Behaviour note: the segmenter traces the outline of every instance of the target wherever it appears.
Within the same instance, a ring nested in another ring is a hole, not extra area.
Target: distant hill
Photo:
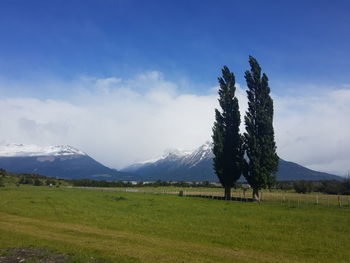
[[[154,161],[134,164],[122,170],[123,171],[135,174],[134,180],[153,181],[160,179],[164,181],[206,181],[217,182],[218,180],[214,172],[212,163],[213,155],[211,150],[212,145],[209,141],[192,152],[184,152],[174,151]],[[298,164],[280,159],[279,164],[279,169],[276,175],[278,181],[309,180],[341,180],[342,178],[338,176],[326,173],[315,171],[304,167]],[[241,178],[242,182],[245,179]]]
[[[39,147],[34,145],[12,144],[0,146],[0,167],[8,171],[18,173],[32,173],[65,179],[85,179],[115,181],[154,181],[158,180],[167,181],[204,181],[217,182],[218,180],[212,168],[212,162],[213,154],[211,150],[212,145],[208,142],[192,152],[187,152],[173,151],[156,160],[142,163],[134,164],[120,171],[109,168],[98,162],[85,153],[71,146],[66,145],[43,147]],[[277,178],[280,181],[309,180],[339,180],[343,178],[334,175],[311,170],[295,163],[280,160]]]
[[[109,168],[96,161],[85,153],[71,146],[66,145],[43,147],[39,147],[35,145],[11,144],[0,146],[0,167],[11,172],[20,173],[33,173],[47,176],[63,178],[64,179],[82,179],[84,178],[100,180],[120,180],[119,176],[127,176],[127,174]]]

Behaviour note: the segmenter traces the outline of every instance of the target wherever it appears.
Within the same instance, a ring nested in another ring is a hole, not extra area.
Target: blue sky
[[[222,66],[227,65],[236,73],[238,82],[243,83],[243,74],[248,66],[247,59],[250,54],[258,59],[269,76],[276,94],[301,83],[310,84],[350,84],[350,75],[347,71],[350,67],[350,5],[349,1],[197,1],[135,1],[131,0],[99,1],[56,1],[1,1],[0,16],[0,76],[6,79],[40,80],[44,76],[50,75],[58,78],[71,79],[81,75],[90,75],[100,77],[107,77],[117,75],[125,78],[144,71],[155,70],[163,72],[169,80],[184,79],[193,84],[188,87],[197,93],[205,93],[208,86],[216,85],[216,80]]]
[[[350,169],[350,51],[350,1],[331,1],[314,0],[302,1],[240,1],[218,0],[214,1],[124,0],[17,1],[1,0],[0,5],[0,120],[5,129],[0,129],[0,143],[30,143],[42,145],[69,144],[82,150],[110,167],[120,168],[131,163],[159,157],[167,148],[194,149],[210,138],[217,98],[217,78],[223,65],[227,65],[235,74],[239,86],[237,90],[242,117],[246,109],[244,71],[248,69],[248,55],[256,57],[269,77],[275,108],[274,123],[279,156],[287,160],[294,161],[313,169],[345,175]]]

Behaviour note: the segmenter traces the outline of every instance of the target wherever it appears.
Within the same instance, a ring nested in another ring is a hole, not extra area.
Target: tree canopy
[[[273,115],[274,111],[273,106],[273,101],[270,95],[270,88],[268,82],[268,78],[265,73],[261,74],[261,68],[256,59],[251,56],[249,58],[250,70],[245,72],[245,78],[247,83],[248,109],[246,113],[245,120],[244,147],[246,155],[246,162],[244,176],[253,189],[253,197],[259,200],[259,190],[264,187],[270,187],[275,181],[275,177],[274,175],[277,171],[279,158],[276,152],[276,146],[274,137],[273,120]]]
[[[212,137],[213,141],[214,165],[214,169],[218,177],[220,182],[225,189],[225,196],[227,200],[231,198],[230,190],[242,174],[243,149],[242,146],[242,138],[239,132],[240,122],[241,124],[238,100],[235,95],[236,88],[235,85],[235,76],[225,65],[222,70],[222,77],[217,78],[220,84],[219,93],[219,103],[222,111],[215,109],[215,120],[213,128],[213,133]]]

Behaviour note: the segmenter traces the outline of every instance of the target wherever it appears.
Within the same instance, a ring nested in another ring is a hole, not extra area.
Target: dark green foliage
[[[35,185],[44,185],[44,184],[48,185],[52,184],[53,185],[61,184],[61,183],[66,180],[62,179],[60,179],[49,177],[43,176],[38,174],[22,173],[17,173],[9,172],[3,169],[0,169],[0,176],[11,178],[11,182],[16,184],[18,187],[20,184]]]
[[[52,179],[48,178],[50,179],[47,179],[45,183],[46,183],[47,186],[53,185],[52,186],[56,185],[56,180]]]
[[[350,195],[350,176],[347,176],[346,180],[345,178],[344,181],[342,183],[342,194],[346,195]]]
[[[336,181],[334,180],[330,181],[326,181],[322,182],[322,186],[320,190],[322,192],[329,194],[335,194],[350,195],[350,178],[348,177],[341,181]]]
[[[1,168],[0,171],[0,176],[6,176],[7,175],[7,171]]]
[[[144,184],[144,182],[142,181],[138,181],[137,183],[137,187],[142,187]]]
[[[224,66],[222,70],[222,77],[218,78],[220,86],[219,91],[219,103],[222,110],[221,112],[217,109],[215,109],[215,120],[213,128],[213,133],[212,137],[213,141],[214,167],[215,172],[218,177],[220,182],[225,189],[225,197],[230,199],[230,190],[235,184],[241,175],[242,171],[243,155],[242,138],[239,132],[240,121],[240,116],[238,100],[235,96],[236,87],[235,86],[235,78],[233,73],[231,73],[228,67]]]
[[[30,176],[22,175],[19,180],[19,184],[27,184],[31,185],[33,184],[33,180]]]
[[[248,100],[248,110],[246,113],[245,120],[246,132],[244,135],[244,147],[247,155],[248,161],[246,162],[245,177],[250,185],[252,186],[254,198],[259,199],[259,191],[261,188],[270,187],[275,183],[275,178],[274,174],[278,171],[278,161],[279,159],[276,152],[276,146],[274,138],[273,119],[273,101],[270,95],[270,88],[268,82],[268,78],[264,72],[261,76],[261,69],[256,59],[250,56],[249,58],[250,70],[245,72],[245,77],[248,88],[247,92]]]
[[[301,180],[303,181],[297,181],[293,183],[294,190],[298,193],[302,193],[304,194],[309,193],[313,191],[313,186],[312,182],[308,181],[305,181]]]
[[[131,182],[125,182],[119,181],[115,182],[105,181],[94,180],[86,179],[80,179],[76,180],[70,180],[69,182],[74,186],[94,187],[128,187],[132,186]]]
[[[70,183],[74,186],[95,187],[161,187],[165,186],[184,187],[216,187],[215,185],[211,184],[207,181],[201,182],[195,182],[191,183],[183,182],[170,182],[158,180],[154,182],[145,183],[141,182],[135,183],[137,184],[132,184],[131,182],[115,181],[101,181],[86,179],[82,179],[80,180],[73,180],[67,181]]]
[[[319,192],[327,194],[331,194],[350,195],[350,177],[346,177],[343,181],[334,180],[318,181],[305,181],[305,180],[290,182],[278,182],[275,188],[282,190],[295,190],[295,192],[300,193]]]
[[[34,182],[33,185],[36,186],[42,186],[43,184],[43,183],[40,179],[36,178],[35,180],[34,178]]]
[[[3,169],[0,169],[0,187],[5,187],[4,177],[7,176],[7,171]]]
[[[0,175],[0,187],[4,187],[5,186],[4,182],[3,175]]]
[[[287,191],[288,190],[292,190],[294,189],[293,182],[287,181],[283,181],[281,182],[277,182],[276,185],[276,189]]]

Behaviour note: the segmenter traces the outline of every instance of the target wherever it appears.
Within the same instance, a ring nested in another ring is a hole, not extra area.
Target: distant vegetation
[[[67,185],[67,180],[49,177],[37,174],[25,173],[15,173],[9,172],[3,169],[0,169],[0,186],[4,186],[7,184],[16,184],[17,186],[22,185],[28,185],[41,186],[45,185],[50,186],[55,186],[57,187],[63,184]]]
[[[350,195],[350,177],[346,177],[343,181],[332,180],[322,181],[303,181],[305,180],[290,182],[278,182],[275,188],[283,190],[293,190],[297,193],[302,193],[304,194],[314,192],[319,192],[327,194],[333,194]]]
[[[74,186],[100,187],[155,187],[165,186],[186,187],[219,187],[218,185],[214,184],[211,183],[207,181],[201,182],[194,182],[190,183],[186,182],[170,182],[158,180],[154,182],[148,182],[146,183],[141,181],[136,183],[119,181],[112,182],[110,181],[99,181],[87,179],[83,179],[79,180],[71,180],[67,181],[69,182]]]
[[[189,188],[220,188],[220,185],[208,181],[198,182],[175,182],[158,180],[154,182],[145,182],[141,181],[137,182],[123,181],[109,181],[85,179],[70,180],[48,177],[36,174],[23,173],[21,174],[9,172],[3,169],[0,169],[0,187],[3,187],[7,184],[13,184],[18,186],[22,185],[45,186],[53,186],[58,187],[62,185],[66,186],[87,187],[168,187],[166,186]],[[346,177],[343,181],[332,180],[322,181],[287,181],[277,182],[270,188],[271,192],[273,189],[287,191],[293,191],[304,194],[314,192],[318,192],[327,194],[342,195],[350,195],[350,177]],[[239,189],[247,188],[248,185],[244,183],[236,183],[232,188]]]

